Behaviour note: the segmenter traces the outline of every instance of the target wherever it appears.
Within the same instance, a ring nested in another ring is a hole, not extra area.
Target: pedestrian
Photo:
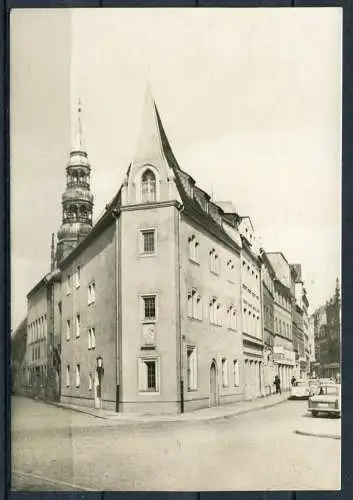
[[[291,381],[291,385],[294,386],[296,385],[296,380],[295,376],[292,376]]]
[[[281,383],[280,379],[278,375],[276,375],[274,380],[274,384],[276,388],[276,394],[281,394]]]

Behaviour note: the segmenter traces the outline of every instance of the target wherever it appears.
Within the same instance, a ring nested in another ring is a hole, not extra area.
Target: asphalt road
[[[203,422],[185,422],[154,424],[126,424],[97,419],[89,415],[78,413],[22,398],[15,398],[13,403],[12,466],[12,489],[17,490],[57,491],[90,490],[127,490],[208,491],[231,490],[331,490],[340,488],[340,440],[298,435],[293,431],[313,417],[306,415],[307,401],[288,401],[273,407],[256,411],[227,420]],[[322,424],[327,429],[327,419],[316,419],[318,427]]]

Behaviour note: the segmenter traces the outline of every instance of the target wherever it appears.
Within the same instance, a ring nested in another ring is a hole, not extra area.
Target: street
[[[307,401],[288,401],[269,408],[256,411],[225,420],[198,422],[169,422],[145,424],[129,424],[99,419],[86,414],[79,413],[23,398],[14,398],[12,405],[13,412],[12,423],[12,488],[16,490],[52,491],[57,490],[164,490],[168,491],[271,490],[331,490],[340,488],[340,440],[321,437],[297,435],[294,431],[313,418],[306,414]],[[337,425],[337,419],[316,418],[317,428]]]

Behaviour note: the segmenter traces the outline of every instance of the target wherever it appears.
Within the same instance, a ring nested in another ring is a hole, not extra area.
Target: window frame
[[[81,330],[81,317],[80,313],[77,313],[75,319],[75,333],[76,339],[79,338],[80,338]]]
[[[66,339],[68,342],[71,338],[71,321],[70,319],[66,319]]]
[[[158,297],[157,293],[145,293],[140,295],[140,299],[141,303],[140,308],[141,322],[144,324],[156,323],[158,319]],[[146,312],[146,308],[145,299],[147,299],[148,298],[154,298],[154,305],[155,313],[154,317],[146,317],[145,312]]]
[[[88,305],[90,305],[95,304],[96,300],[96,284],[95,280],[92,280],[88,285]]]
[[[157,184],[158,180],[156,175],[154,171],[153,171],[148,164],[141,174],[140,187],[140,193],[141,203],[155,203],[158,201],[157,190]],[[154,179],[154,181],[149,180],[145,181],[143,180],[144,176],[149,173],[151,173]],[[149,186],[153,185],[154,189],[151,190]],[[145,195],[147,192],[147,199],[145,199]],[[151,192],[153,195],[153,199],[151,199]],[[147,190],[144,189],[147,185]]]
[[[75,367],[75,387],[78,388],[80,387],[81,377],[81,373],[80,364],[76,364]]]
[[[157,228],[155,227],[147,227],[149,228],[145,228],[139,229],[139,253],[141,256],[146,257],[153,256],[157,254]],[[145,251],[145,247],[144,245],[145,243],[144,234],[149,232],[153,232],[153,244],[154,248],[153,251]]]
[[[233,385],[233,387],[240,387],[240,373],[239,360],[237,359],[233,359],[232,366]]]
[[[196,287],[193,287],[188,290],[187,297],[187,316],[191,319],[202,321],[203,317],[203,305],[201,293],[199,291]]]
[[[228,360],[226,357],[222,357],[221,360],[221,365],[222,383],[222,387],[224,388],[228,388],[229,386],[229,373]]]
[[[186,349],[187,360],[186,367],[187,371],[186,375],[187,387],[187,392],[194,392],[198,391],[198,350],[196,345],[192,344],[187,344]],[[190,365],[189,360],[190,358],[189,351],[193,357]]]
[[[81,268],[81,266],[80,265],[76,265],[75,272],[75,285],[76,289],[80,287]]]
[[[160,395],[160,388],[161,384],[160,379],[160,356],[142,356],[137,359],[138,365],[138,391],[139,395]],[[152,363],[150,362],[154,362],[155,370],[155,390],[148,390],[148,370],[147,363]],[[141,371],[142,369],[147,371],[143,375]],[[143,388],[141,385],[143,382]]]
[[[66,387],[70,387],[71,380],[70,365],[66,365]]]

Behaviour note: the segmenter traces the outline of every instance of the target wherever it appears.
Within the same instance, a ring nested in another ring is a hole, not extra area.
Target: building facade
[[[274,379],[277,372],[277,367],[273,357],[274,352],[275,330],[275,283],[276,277],[275,272],[265,252],[261,251],[262,267],[262,292],[263,314],[263,331],[264,353],[263,359],[264,369],[264,382],[265,394],[268,395],[275,392]]]
[[[147,93],[137,148],[121,188],[93,229],[59,264],[62,277],[62,344],[61,401],[115,409],[122,412],[173,413],[240,400],[242,396],[243,358],[241,329],[240,272],[241,241],[236,218],[226,217],[221,207],[211,201],[209,196],[197,187],[191,176],[181,170],[173,154],[152,96]]]
[[[276,366],[276,374],[280,377],[282,389],[289,390],[291,386],[291,380],[295,371],[295,354],[293,348],[292,315],[292,304],[290,268],[287,260],[281,252],[267,252],[266,254],[272,266],[275,271],[276,277],[274,284],[274,334],[273,359]]]
[[[66,171],[66,187],[62,197],[62,223],[57,235],[56,249],[52,238],[50,271],[28,294],[26,369],[29,394],[65,403],[113,410],[126,413],[177,413],[269,395],[274,392],[274,377],[279,374],[284,391],[289,389],[295,363],[293,347],[290,268],[282,253],[264,253],[258,249],[253,225],[249,217],[240,217],[231,202],[216,203],[177,162],[150,91],[147,91],[137,146],[121,185],[97,222],[93,225],[93,195],[90,189],[91,168],[83,140],[80,107],[76,145],[70,153]]]

